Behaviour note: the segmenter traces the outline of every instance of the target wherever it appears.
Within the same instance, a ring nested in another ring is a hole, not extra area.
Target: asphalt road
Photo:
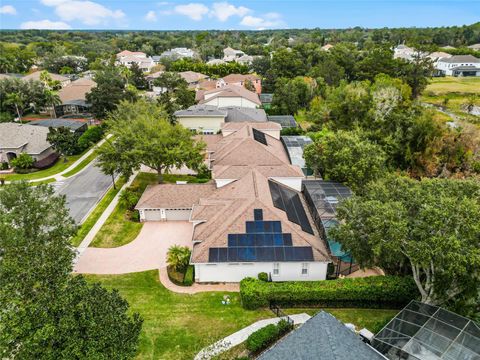
[[[62,181],[51,183],[55,188],[57,193],[66,196],[67,204],[70,211],[70,214],[77,224],[80,224],[84,218],[102,197],[111,185],[112,181],[110,176],[104,175],[98,167],[94,166],[95,160],[79,173]]]

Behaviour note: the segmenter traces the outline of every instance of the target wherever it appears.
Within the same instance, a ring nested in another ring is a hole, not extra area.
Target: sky
[[[287,28],[345,28],[358,26],[371,28],[390,27],[423,27],[465,25],[480,21],[480,0],[452,0],[448,1],[436,0],[311,0],[251,0],[247,1],[221,0],[206,1],[198,0],[157,1],[153,0],[0,0],[0,29],[109,29],[132,30],[190,30],[229,29],[252,30]]]

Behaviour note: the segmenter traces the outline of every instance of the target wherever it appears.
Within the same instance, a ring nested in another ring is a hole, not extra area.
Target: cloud
[[[60,30],[71,29],[70,25],[64,22],[58,21],[52,21],[45,19],[46,20],[35,21],[31,21],[23,22],[20,26],[21,29],[49,29]]]
[[[158,6],[163,6],[170,5],[171,3],[167,1],[160,1],[162,2],[158,2],[157,5]]]
[[[74,0],[40,0],[44,5],[54,7],[55,9],[55,13],[59,16],[61,20],[68,21],[78,20],[87,25],[96,25],[107,22],[110,19],[118,20],[123,19],[125,15],[122,10],[112,10],[98,3],[92,1]]]
[[[285,26],[285,22],[282,20],[281,15],[277,13],[272,12],[266,14],[262,17],[257,17],[248,15],[244,17],[240,23],[242,25],[248,27],[256,28],[257,30],[261,30],[267,28],[277,28],[283,26]]]
[[[199,3],[191,3],[183,5],[178,5],[174,7],[174,12],[188,17],[192,19],[193,20],[198,21],[202,20],[203,16],[207,14],[209,11],[208,7],[203,4]]]
[[[246,15],[252,11],[248,8],[241,6],[237,7],[227,2],[220,2],[216,3],[213,3],[210,13],[211,16],[215,17],[222,22],[226,21],[232,16],[237,16],[242,17]]]
[[[148,12],[145,16],[145,20],[150,21],[148,22],[153,22],[157,21],[157,16],[155,12],[156,11],[150,10],[152,11],[148,11]]]
[[[0,7],[0,14],[3,14],[16,15],[17,13],[16,9],[11,5],[5,5]]]

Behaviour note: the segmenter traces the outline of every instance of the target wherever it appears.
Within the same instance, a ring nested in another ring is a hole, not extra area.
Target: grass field
[[[269,310],[263,309],[252,311],[246,310],[241,307],[238,293],[211,292],[192,295],[172,293],[160,284],[158,278],[158,270],[122,275],[88,275],[88,280],[99,281],[108,288],[116,288],[125,299],[130,303],[132,311],[140,313],[144,320],[137,359],[160,359],[171,360],[192,359],[196,353],[206,346],[245,327],[258,320],[274,316]],[[351,322],[361,328],[377,320],[385,321],[393,317],[398,312],[394,310],[359,309],[324,309],[331,312],[341,320]],[[231,305],[225,306],[220,303],[226,293],[231,297]],[[304,309],[289,309],[289,313],[304,313]],[[308,313],[314,313],[319,310],[308,309]]]
[[[90,246],[95,247],[101,247],[108,248],[122,246],[134,240],[139,233],[143,225],[142,223],[131,221],[128,217],[128,210],[123,204],[119,203],[95,237]],[[139,187],[143,193],[143,191],[147,185],[157,183],[157,175],[153,173],[139,173],[131,185],[134,187]],[[178,181],[199,182],[197,178],[193,176],[165,174],[164,177],[164,182],[171,183]]]
[[[425,93],[431,92],[437,95],[441,95],[454,92],[459,93],[480,94],[480,77],[457,77],[448,76],[442,77],[433,78],[430,83],[426,88]]]

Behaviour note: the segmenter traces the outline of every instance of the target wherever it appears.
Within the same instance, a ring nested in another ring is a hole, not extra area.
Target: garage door
[[[161,212],[160,209],[146,209],[145,211],[144,209],[145,216],[145,220],[148,221],[160,221],[162,220],[161,216]]]
[[[166,217],[167,221],[184,221],[189,220],[191,211],[191,209],[167,209],[166,212]]]

